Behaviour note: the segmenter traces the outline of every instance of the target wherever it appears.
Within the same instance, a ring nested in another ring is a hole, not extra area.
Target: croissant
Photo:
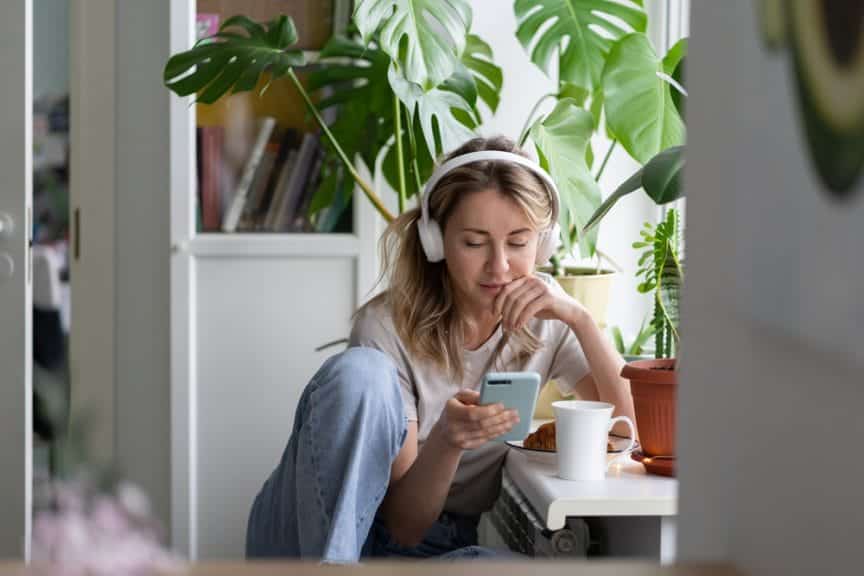
[[[554,451],[556,448],[556,436],[555,421],[543,424],[539,427],[524,440],[523,447],[538,450],[545,450]]]
[[[544,423],[538,429],[523,440],[523,447],[536,450],[556,451],[556,434],[555,421]],[[612,451],[614,448],[612,442],[607,440],[607,451]]]

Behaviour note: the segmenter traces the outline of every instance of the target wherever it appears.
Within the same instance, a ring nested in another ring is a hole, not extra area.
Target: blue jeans
[[[406,420],[395,366],[389,356],[370,348],[351,348],[327,360],[306,387],[297,406],[292,433],[279,464],[266,481],[254,501],[248,522],[246,552],[248,558],[296,557],[315,558],[334,563],[356,562],[362,557],[388,556],[457,558],[489,556],[495,553],[476,546],[476,519],[443,514],[429,530],[423,542],[415,548],[403,548],[395,544],[376,513],[388,487],[391,465],[400,450],[406,434]]]

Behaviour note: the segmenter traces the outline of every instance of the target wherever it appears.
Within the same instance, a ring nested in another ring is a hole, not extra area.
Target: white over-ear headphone
[[[551,198],[553,211],[552,217],[553,225],[541,232],[538,241],[536,260],[537,265],[545,264],[560,246],[560,229],[557,221],[559,212],[559,193],[550,175],[535,162],[523,156],[511,152],[492,150],[486,150],[459,155],[445,162],[434,171],[424,188],[421,201],[421,217],[417,223],[421,244],[428,261],[437,262],[444,260],[444,249],[443,234],[439,223],[429,217],[429,198],[437,183],[448,173],[456,168],[470,163],[484,161],[502,161],[518,164],[531,170],[544,182]]]

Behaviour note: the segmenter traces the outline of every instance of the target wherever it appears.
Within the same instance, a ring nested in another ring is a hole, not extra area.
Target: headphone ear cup
[[[541,266],[547,263],[551,257],[561,247],[560,228],[557,221],[552,227],[542,232],[538,244],[536,258],[535,262],[537,266]]]
[[[428,261],[431,262],[438,262],[444,260],[443,235],[437,221],[433,220],[424,221],[420,219],[417,224],[420,241]]]

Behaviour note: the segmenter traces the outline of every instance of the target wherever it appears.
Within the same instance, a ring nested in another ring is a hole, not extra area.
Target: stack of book
[[[198,127],[198,190],[200,229],[206,232],[307,232],[312,230],[307,214],[311,199],[320,182],[321,165],[324,154],[319,135],[313,132],[301,133],[294,129],[278,126],[274,118],[266,117],[259,120],[256,136],[244,164],[237,174],[233,174],[224,160],[224,128],[217,126]]]

